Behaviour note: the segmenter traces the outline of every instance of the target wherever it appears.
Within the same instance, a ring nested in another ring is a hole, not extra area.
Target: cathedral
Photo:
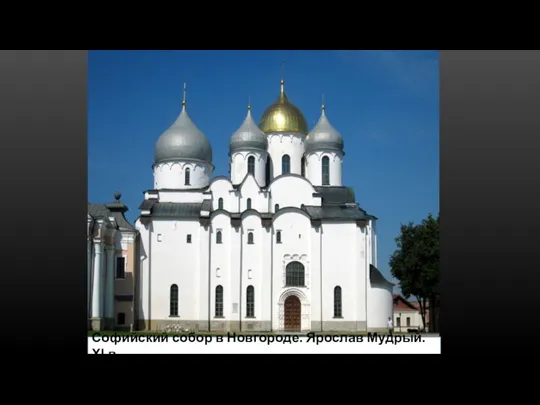
[[[229,176],[213,177],[212,148],[206,137],[188,115],[185,87],[181,111],[175,122],[156,140],[153,166],[154,186],[144,193],[139,216],[133,226],[124,218],[126,208],[118,192],[113,203],[88,205],[88,328],[95,330],[125,329],[163,331],[260,332],[360,332],[386,329],[393,307],[393,285],[377,270],[377,244],[376,217],[359,207],[352,189],[341,184],[345,152],[343,138],[330,122],[323,106],[318,123],[310,130],[300,109],[288,100],[282,79],[278,97],[264,112],[258,125],[254,122],[249,105],[244,120],[229,140]]]

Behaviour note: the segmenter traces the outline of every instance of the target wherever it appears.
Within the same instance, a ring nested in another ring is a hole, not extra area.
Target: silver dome
[[[340,134],[330,123],[325,113],[325,108],[323,105],[321,116],[318,122],[312,130],[307,134],[305,141],[305,152],[308,153],[315,151],[337,151],[344,154],[344,143]]]
[[[194,124],[187,113],[184,100],[182,111],[174,123],[161,135],[156,144],[155,149],[155,163],[173,160],[194,160],[203,161],[210,164],[212,163],[212,148],[207,138]]]
[[[257,125],[254,121],[251,115],[251,108],[248,106],[248,112],[246,117],[239,129],[234,133],[230,140],[230,152],[231,154],[237,151],[253,150],[257,150],[266,152],[267,150],[268,142],[265,134]]]

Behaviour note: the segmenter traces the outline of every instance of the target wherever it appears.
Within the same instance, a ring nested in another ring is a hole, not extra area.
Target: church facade
[[[354,332],[385,329],[393,307],[393,285],[377,270],[377,247],[376,218],[361,208],[356,201],[354,191],[342,184],[342,171],[345,152],[342,136],[329,121],[323,105],[319,122],[310,131],[301,111],[287,99],[283,80],[277,100],[266,109],[258,125],[253,121],[250,106],[244,120],[230,139],[230,177],[213,177],[212,148],[206,137],[188,115],[185,98],[178,118],[157,140],[153,167],[154,187],[146,192],[134,228],[114,226],[117,237],[102,237],[117,245],[111,251],[110,269],[103,263],[98,271],[113,273],[128,251],[120,244],[134,241],[131,263],[133,274],[129,319],[134,329],[164,331],[178,330],[247,332],[268,331],[331,331]],[[126,308],[129,294],[120,294],[112,276],[95,276],[96,262],[89,252],[89,323],[95,330],[107,325],[125,327],[126,315],[119,316]],[[109,305],[99,308],[92,304],[95,299]],[[101,282],[106,288],[95,288]]]

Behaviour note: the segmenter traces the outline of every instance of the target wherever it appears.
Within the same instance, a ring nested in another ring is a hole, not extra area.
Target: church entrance
[[[284,330],[287,331],[294,332],[301,331],[301,303],[299,297],[292,295],[287,297],[284,303]]]

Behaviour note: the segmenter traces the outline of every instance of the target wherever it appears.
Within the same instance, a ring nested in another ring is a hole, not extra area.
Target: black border
[[[539,307],[535,292],[539,290],[540,274],[535,258],[538,247],[538,177],[540,162],[537,144],[540,134],[540,51],[442,51],[440,57],[440,117],[441,139],[440,145],[441,269],[441,316],[442,354],[466,352],[494,354],[530,352],[536,331]]]
[[[442,51],[440,59],[441,149],[441,320],[443,353],[494,353],[531,351],[538,310],[536,295],[540,277],[535,257],[538,228],[537,176],[540,171],[540,158],[535,144],[540,136],[540,51]],[[0,51],[0,97],[2,104],[0,121],[2,138],[0,165],[2,169],[3,259],[0,298],[2,302],[3,338],[11,338],[16,346],[26,351],[41,348],[71,354],[87,354],[86,305],[86,263],[87,153],[87,51]]]
[[[85,221],[87,206],[87,51],[49,50],[10,50],[0,52],[0,132],[3,142],[0,161],[2,177],[2,239],[8,242],[4,245],[0,299],[3,325],[7,333],[3,333],[3,338],[10,337],[21,352],[35,349],[71,353],[86,353],[86,261]],[[8,352],[14,349],[6,346]]]

